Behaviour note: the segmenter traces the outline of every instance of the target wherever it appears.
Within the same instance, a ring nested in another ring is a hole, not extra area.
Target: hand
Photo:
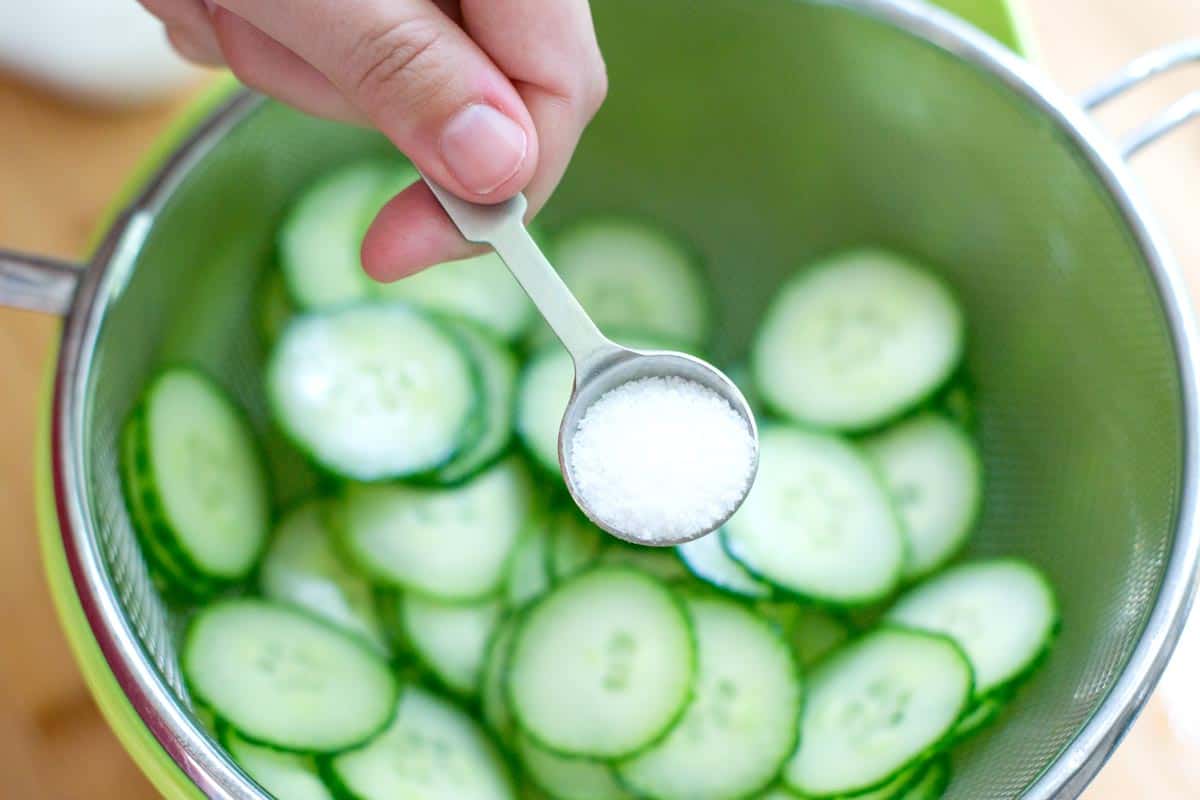
[[[580,135],[602,102],[607,89],[605,69],[595,38],[587,0],[218,0],[139,0],[166,25],[169,40],[183,56],[203,64],[227,64],[243,83],[312,114],[376,127],[429,176],[464,198],[478,202],[499,202],[525,190],[533,213],[544,203],[563,174]],[[374,220],[361,250],[366,271],[379,280],[394,280],[427,266],[470,255],[474,249],[464,241],[421,181],[391,200]]]

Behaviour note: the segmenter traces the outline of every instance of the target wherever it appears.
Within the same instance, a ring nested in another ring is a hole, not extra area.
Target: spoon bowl
[[[559,461],[567,488],[575,503],[593,523],[613,536],[635,544],[650,546],[672,546],[703,537],[724,525],[740,505],[740,501],[721,518],[706,527],[680,537],[647,539],[613,527],[596,514],[578,488],[570,455],[572,441],[582,419],[590,407],[606,393],[632,381],[652,377],[676,377],[691,381],[709,390],[727,402],[746,423],[754,443],[753,465],[742,500],[746,495],[757,471],[758,459],[758,432],[756,422],[748,402],[735,384],[723,373],[708,362],[685,353],[672,351],[646,351],[627,348],[609,342],[611,349],[596,355],[582,366],[577,360],[575,386],[560,425],[558,444]]]

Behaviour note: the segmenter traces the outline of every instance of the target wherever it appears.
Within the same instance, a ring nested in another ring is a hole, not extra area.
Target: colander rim
[[[1196,349],[1195,328],[1179,268],[1115,146],[1073,100],[1030,65],[986,35],[947,12],[913,0],[795,0],[844,8],[889,24],[991,75],[1051,120],[1097,174],[1146,261],[1169,328],[1182,390],[1183,435],[1182,486],[1177,510],[1175,538],[1157,600],[1123,673],[1091,718],[1024,795],[1035,800],[1077,796],[1103,766],[1150,695],[1182,631],[1192,599],[1200,549],[1196,526],[1197,385],[1193,359]],[[52,391],[50,461],[58,524],[74,587],[92,632],[113,675],[136,712],[166,752],[206,796],[231,800],[268,800],[177,701],[122,612],[113,581],[87,522],[93,509],[85,490],[88,472],[83,445],[92,355],[111,295],[118,289],[160,210],[192,168],[230,131],[262,105],[264,98],[244,90],[210,114],[179,147],[117,218],[88,264],[64,324]]]

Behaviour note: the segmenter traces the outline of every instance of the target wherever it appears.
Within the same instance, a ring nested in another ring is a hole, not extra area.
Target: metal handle
[[[539,311],[570,353],[580,371],[602,354],[617,349],[601,332],[570,290],[517,216],[496,231],[490,243],[537,307]]]
[[[1189,40],[1155,50],[1132,61],[1110,79],[1100,84],[1082,96],[1081,103],[1086,110],[1094,110],[1135,88],[1154,77],[1193,62],[1200,63],[1200,40]],[[1128,159],[1149,145],[1191,120],[1200,116],[1200,92],[1195,92],[1174,103],[1159,115],[1127,135],[1120,143],[1122,154]]]
[[[58,260],[0,249],[0,305],[19,309],[64,315],[70,307],[82,270],[80,266]]]
[[[624,351],[604,336],[561,278],[524,225],[523,219],[528,202],[522,193],[495,205],[482,205],[463,200],[423,174],[424,180],[463,236],[470,241],[492,246],[573,358],[579,383],[595,366]]]

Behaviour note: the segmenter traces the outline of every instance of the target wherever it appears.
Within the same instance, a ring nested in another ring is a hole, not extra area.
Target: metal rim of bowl
[[[944,11],[907,0],[817,0],[888,23],[990,74],[1047,116],[1072,143],[1102,181],[1147,261],[1169,327],[1182,388],[1181,406],[1184,414],[1183,477],[1172,549],[1159,593],[1142,635],[1116,684],[1084,727],[1024,795],[1036,799],[1078,796],[1107,760],[1150,695],[1183,628],[1192,597],[1200,550],[1196,527],[1197,386],[1193,358],[1196,348],[1195,333],[1180,272],[1116,148],[1078,105],[1033,68],[994,40]],[[169,756],[206,796],[228,800],[267,800],[207,734],[196,726],[165,684],[122,611],[89,522],[91,503],[86,492],[88,470],[82,444],[92,354],[104,316],[106,299],[123,280],[158,213],[187,174],[217,142],[262,102],[260,97],[244,91],[214,112],[174,153],[114,223],[88,265],[64,324],[52,396],[51,421],[51,468],[57,515],[72,580],[89,624],[108,666],[138,715]]]

